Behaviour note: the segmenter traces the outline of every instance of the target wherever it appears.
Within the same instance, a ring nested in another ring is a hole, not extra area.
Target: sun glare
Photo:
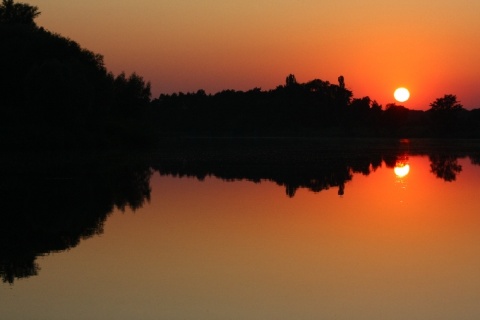
[[[397,88],[394,93],[394,98],[399,102],[404,102],[408,100],[410,96],[409,90],[405,88],[401,87],[399,88]]]

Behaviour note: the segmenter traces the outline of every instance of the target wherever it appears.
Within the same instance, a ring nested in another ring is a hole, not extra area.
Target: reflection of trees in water
[[[429,156],[431,162],[430,166],[431,168],[431,172],[435,174],[437,177],[442,179],[448,182],[455,181],[456,179],[456,175],[462,171],[462,166],[458,163],[458,159],[455,155],[443,154],[434,154]]]
[[[234,143],[230,141],[186,144],[176,142],[171,145],[163,146],[153,159],[139,164],[117,164],[127,158],[118,157],[101,165],[96,164],[66,166],[39,165],[25,173],[23,168],[29,168],[30,164],[0,165],[0,200],[2,204],[0,231],[0,276],[4,282],[13,283],[15,279],[35,275],[40,271],[35,261],[37,256],[74,247],[83,239],[102,233],[105,220],[115,207],[123,210],[128,207],[138,210],[150,197],[149,181],[154,169],[163,175],[195,177],[202,181],[206,176],[214,176],[228,181],[243,180],[258,182],[268,180],[285,187],[286,195],[292,198],[300,187],[315,192],[336,188],[339,195],[348,192],[348,182],[354,178],[354,174],[368,175],[384,164],[393,169],[398,161],[416,155],[428,155],[431,162],[431,170],[437,177],[453,182],[462,169],[458,162],[459,158],[470,157],[472,164],[480,165],[480,151],[461,151],[454,149],[441,152],[422,148],[416,148],[408,144],[389,143],[382,146],[375,143],[365,145],[332,143],[303,143],[296,140],[288,142],[256,142],[249,139]]]
[[[278,179],[278,177],[271,177],[270,179],[286,187],[286,193],[289,197],[293,197],[299,188],[305,188],[314,192],[319,192],[323,190],[327,190],[333,187],[338,187],[338,195],[344,195],[345,191],[345,184],[352,179],[354,173],[360,173],[364,175],[369,175],[373,169],[374,171],[381,166],[382,160],[381,155],[372,155],[371,159],[364,156],[352,156],[351,158],[339,157],[333,157],[328,164],[323,163],[320,167],[314,163],[309,166],[302,168],[301,175],[297,172],[287,179]]]
[[[35,261],[37,256],[74,247],[82,240],[102,233],[105,220],[116,206],[123,210],[127,207],[138,210],[150,196],[149,180],[152,172],[148,167],[127,167],[111,168],[100,166],[88,166],[84,167],[80,166],[52,169],[47,172],[32,172],[27,176],[23,175],[26,179],[12,175],[4,176],[0,186],[2,206],[0,230],[0,276],[4,282],[13,283],[14,279],[37,275],[39,268]]]
[[[338,188],[338,195],[344,195],[346,183],[351,180],[356,172],[367,176],[381,166],[385,155],[377,147],[369,146],[365,148],[360,148],[353,144],[344,145],[334,141],[329,143],[312,141],[302,144],[295,140],[288,142],[271,141],[260,143],[254,141],[245,150],[237,145],[233,148],[220,142],[212,146],[188,146],[189,152],[184,152],[185,148],[172,149],[152,166],[163,175],[196,177],[201,180],[210,175],[225,180],[246,180],[256,182],[267,180],[285,187],[286,193],[289,197],[293,197],[299,188],[305,188],[314,192],[318,192],[332,188]]]
[[[319,192],[334,187],[338,188],[338,194],[343,195],[346,191],[346,184],[352,180],[353,174],[360,173],[364,175],[368,175],[384,164],[389,168],[394,168],[399,162],[406,163],[408,156],[430,156],[432,174],[447,181],[454,181],[457,174],[461,173],[462,168],[458,163],[458,158],[470,157],[473,164],[480,164],[480,154],[475,146],[458,146],[454,143],[447,145],[438,144],[433,146],[428,142],[412,143],[406,139],[402,141],[372,142],[366,144],[346,143],[335,143],[335,141],[326,144],[313,141],[304,144],[295,142],[278,145],[274,142],[263,144],[252,141],[248,148],[234,144],[234,148],[217,141],[211,145],[189,145],[170,149],[152,167],[164,175],[197,177],[201,181],[207,176],[213,176],[226,180],[246,180],[257,182],[268,180],[285,187],[287,196],[293,197],[299,188],[305,188],[314,192]]]
[[[480,151],[476,151],[478,152],[474,152],[469,155],[470,159],[472,164],[476,165],[480,165]]]

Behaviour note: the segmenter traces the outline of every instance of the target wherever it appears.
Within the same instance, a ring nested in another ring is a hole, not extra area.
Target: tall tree
[[[290,74],[286,77],[286,87],[290,87],[295,86],[298,84],[295,76],[296,75]]]

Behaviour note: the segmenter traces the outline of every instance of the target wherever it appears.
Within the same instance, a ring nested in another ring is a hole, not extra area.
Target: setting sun
[[[404,102],[408,100],[410,96],[409,90],[405,88],[401,87],[399,88],[397,88],[394,93],[394,98],[399,102]]]

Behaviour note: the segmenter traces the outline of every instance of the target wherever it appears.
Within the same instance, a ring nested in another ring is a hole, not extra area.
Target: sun
[[[394,93],[394,98],[399,102],[404,102],[408,100],[410,96],[410,94],[409,90],[403,87],[399,87],[401,88],[397,88]]]

